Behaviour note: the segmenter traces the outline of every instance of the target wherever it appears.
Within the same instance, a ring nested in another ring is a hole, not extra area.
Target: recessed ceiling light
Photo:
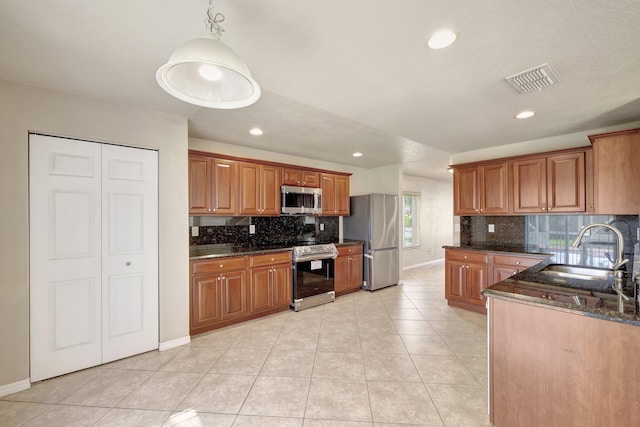
[[[360,152],[355,152],[351,155],[353,155],[353,157],[361,157],[364,155]]]
[[[428,42],[428,46],[432,49],[441,49],[449,46],[455,42],[457,38],[457,34],[452,31],[448,30],[442,30],[437,32],[430,38]]]
[[[531,111],[522,111],[515,116],[515,118],[520,119],[524,119],[529,118],[535,115],[535,112]]]
[[[249,131],[251,135],[258,136],[263,135],[263,131],[259,128],[253,128]]]

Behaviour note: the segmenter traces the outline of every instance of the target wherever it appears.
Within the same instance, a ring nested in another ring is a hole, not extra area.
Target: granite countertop
[[[612,289],[613,281],[613,276],[605,280],[585,280],[545,275],[540,271],[549,265],[556,263],[553,256],[530,268],[490,286],[482,291],[483,295],[541,306],[547,308],[576,313],[605,320],[620,322],[640,326],[640,317],[635,313],[634,288],[633,283],[628,279],[625,288],[625,294],[631,297],[630,301],[624,303],[624,313],[619,313],[617,307],[618,296]]]
[[[448,245],[443,246],[444,249],[454,249],[474,251],[510,253],[520,255],[533,255],[538,256],[543,255],[550,256],[553,254],[546,253],[537,246],[527,245],[513,245],[489,243],[474,243],[470,244]]]
[[[276,252],[291,251],[295,244],[252,245],[246,245],[240,246],[232,244],[212,244],[206,245],[190,246],[189,253],[190,261],[233,256],[239,256],[263,254]],[[329,243],[333,243],[338,247],[364,243],[363,241],[355,240],[345,239],[340,241],[318,242],[318,244]]]

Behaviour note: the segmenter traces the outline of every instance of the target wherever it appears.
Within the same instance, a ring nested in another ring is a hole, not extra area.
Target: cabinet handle
[[[222,268],[223,268],[223,264],[220,264],[219,267]]]
[[[543,207],[543,208],[540,209],[543,211],[545,211],[547,209]]]
[[[125,264],[126,266],[130,266],[131,264],[130,260],[129,262],[128,260]]]
[[[208,208],[207,211],[210,212],[211,212],[211,208]]]
[[[516,261],[516,264],[519,265],[520,265],[520,261]]]

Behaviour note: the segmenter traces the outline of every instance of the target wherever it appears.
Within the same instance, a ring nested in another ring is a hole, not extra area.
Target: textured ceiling
[[[155,70],[167,60],[173,49],[185,41],[203,35],[207,0],[151,0],[94,2],[85,0],[35,1],[0,0],[0,78],[117,103],[138,106],[188,117],[191,136],[368,168],[403,163],[411,174],[446,179],[445,169],[451,154],[616,125],[640,120],[640,3],[636,0],[580,0],[554,1],[484,0],[461,2],[426,0],[404,0],[400,2],[373,2],[366,0],[327,0],[320,2],[293,0],[218,0],[213,5],[226,16],[222,40],[243,58],[264,92],[255,105],[240,110],[210,110],[188,105],[165,94],[155,82]],[[543,63],[550,63],[561,81],[539,93],[519,94],[503,78]],[[460,34],[456,44],[438,52],[424,47],[430,33],[447,26]],[[523,108],[537,111],[536,117],[519,122],[512,117]],[[259,125],[265,132],[259,139],[248,134],[249,128]],[[352,158],[353,151],[363,151],[364,157]]]

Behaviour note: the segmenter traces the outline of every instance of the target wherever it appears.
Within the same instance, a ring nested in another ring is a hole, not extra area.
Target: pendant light
[[[208,108],[227,109],[241,108],[255,103],[259,98],[261,93],[259,85],[252,77],[245,63],[236,55],[234,51],[220,41],[221,33],[225,31],[219,24],[224,21],[224,15],[213,12],[212,0],[210,0],[207,14],[206,27],[208,36],[188,41],[177,48],[172,54],[166,64],[159,68],[156,74],[156,80],[161,87],[171,95],[183,101]]]

